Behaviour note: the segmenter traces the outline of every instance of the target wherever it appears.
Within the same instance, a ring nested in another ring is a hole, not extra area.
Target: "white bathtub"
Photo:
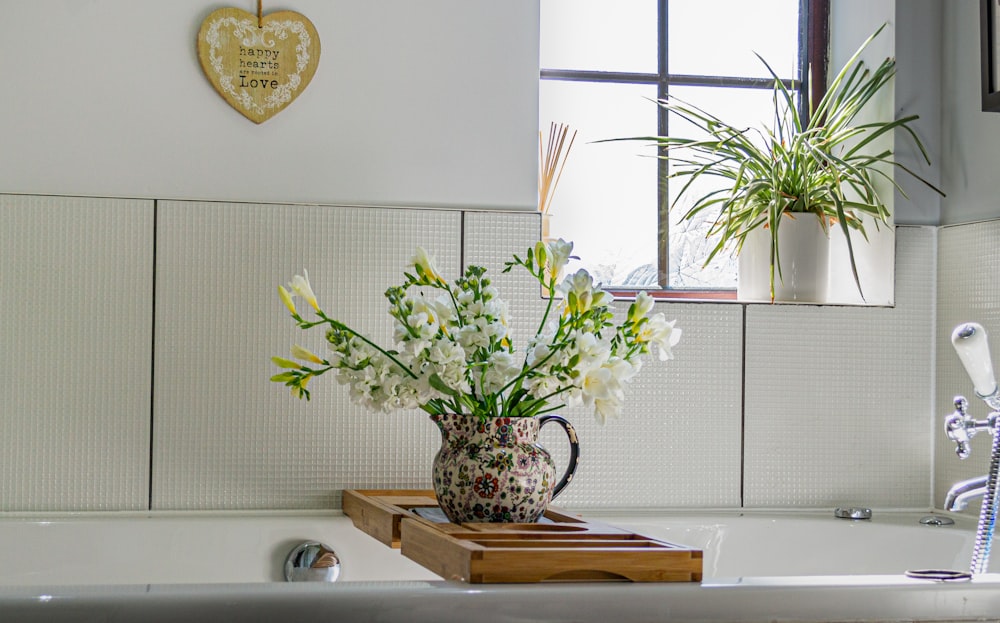
[[[874,520],[857,522],[832,518],[832,513],[587,513],[585,517],[609,522],[654,537],[704,549],[704,581],[700,584],[645,584],[611,583],[521,585],[470,585],[444,581],[354,528],[348,518],[332,513],[181,513],[0,516],[0,621],[213,621],[553,621],[711,621],[1000,620],[1000,575],[988,574],[968,582],[948,583],[906,578],[905,570],[933,568],[967,570],[974,523],[964,516],[952,527],[922,526],[917,521],[925,514],[876,512]],[[334,548],[342,561],[341,580],[334,584],[289,584],[281,581],[284,557],[295,544],[307,540],[321,540]]]

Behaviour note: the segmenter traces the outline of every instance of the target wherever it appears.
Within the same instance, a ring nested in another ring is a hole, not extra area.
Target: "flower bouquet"
[[[295,344],[291,350],[293,358],[273,357],[272,362],[284,370],[270,378],[289,387],[294,396],[309,399],[309,381],[331,371],[349,388],[351,400],[379,411],[419,408],[430,414],[444,434],[443,453],[448,447],[476,464],[476,469],[456,464],[434,470],[435,487],[442,502],[443,489],[460,490],[458,495],[481,507],[471,520],[503,519],[530,499],[543,505],[561,488],[548,473],[512,485],[515,474],[552,461],[530,438],[541,424],[556,418],[566,428],[572,442],[576,441],[571,425],[550,413],[565,407],[587,405],[601,423],[622,414],[625,384],[640,370],[641,356],[656,350],[661,360],[670,359],[682,332],[661,313],[653,313],[653,297],[641,291],[619,324],[614,324],[610,295],[598,287],[585,269],[563,278],[573,244],[560,239],[534,246],[505,264],[504,272],[523,267],[550,294],[537,330],[520,353],[516,350],[508,319],[508,304],[502,300],[481,266],[469,265],[462,276],[449,285],[424,249],[418,248],[402,284],[385,291],[394,325],[395,348],[385,348],[322,311],[306,273],[295,276],[287,288],[278,286],[278,294],[301,330],[323,327],[330,352],[326,358]],[[476,433],[492,438],[492,451],[477,449],[467,436]],[[315,319],[302,318],[293,298],[303,298],[314,311]],[[564,487],[573,473],[571,465],[560,483]],[[533,503],[528,518],[539,504]]]

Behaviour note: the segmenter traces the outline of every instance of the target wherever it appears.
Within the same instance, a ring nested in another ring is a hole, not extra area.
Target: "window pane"
[[[637,271],[642,274],[644,285],[656,286],[657,244],[657,166],[655,158],[641,156],[642,144],[633,142],[613,143],[592,143],[607,138],[656,135],[657,125],[656,91],[654,86],[571,82],[544,80],[540,82],[540,126],[546,134],[551,121],[566,123],[578,132],[550,209],[550,235],[574,241],[574,254],[580,256],[582,262],[570,267],[574,270],[582,264],[605,286],[622,285]]]
[[[723,75],[747,77],[769,77],[767,70],[753,52],[760,54],[781,78],[791,78],[797,76],[798,58],[798,0],[669,0],[667,4],[668,16],[668,55],[669,73],[675,75]]]
[[[703,268],[704,262],[716,243],[715,239],[706,239],[707,230],[719,212],[707,211],[690,220],[681,219],[697,198],[719,187],[721,181],[703,177],[688,188],[670,214],[669,253],[669,286],[676,288],[734,288],[736,284],[736,263],[728,251],[721,252],[708,266]],[[763,129],[770,128],[774,112],[773,92],[769,89],[743,89],[673,86],[670,93],[685,102],[698,106],[733,126]],[[699,138],[695,128],[671,115],[668,122],[670,135]],[[669,189],[671,206],[686,179],[671,182]]]
[[[657,73],[657,3],[650,0],[540,0],[540,67],[551,69],[577,69],[653,73]]]

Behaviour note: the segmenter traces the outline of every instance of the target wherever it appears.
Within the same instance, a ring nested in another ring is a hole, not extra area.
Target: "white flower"
[[[434,259],[427,254],[426,250],[421,247],[417,247],[415,254],[411,259],[411,263],[414,267],[418,276],[426,278],[427,282],[432,283],[445,284],[445,281],[437,270],[434,265]]]
[[[418,394],[428,393],[428,398],[437,397],[438,391],[431,388],[429,381],[431,375],[434,375],[449,388],[460,393],[468,393],[470,389],[466,376],[466,368],[465,353],[463,349],[448,338],[440,336],[434,339],[421,342],[427,346],[420,350],[409,353],[409,368],[420,376],[420,382],[413,387]],[[399,355],[406,358],[406,352]]]
[[[426,339],[436,334],[438,328],[432,317],[425,312],[418,312],[408,315],[405,323],[418,333],[416,337]]]
[[[620,387],[622,383],[630,381],[639,371],[641,367],[641,360],[630,362],[624,359],[617,357],[612,357],[604,366],[610,370],[613,377]]]
[[[563,294],[573,293],[578,295],[590,291],[593,286],[593,277],[584,269],[580,269],[575,273],[566,277],[563,281],[559,288]]]
[[[544,398],[559,389],[559,384],[555,378],[547,375],[531,376],[525,381],[524,386],[531,396],[535,398]]]
[[[640,331],[637,341],[654,344],[658,347],[660,361],[674,358],[671,349],[679,342],[682,331],[674,326],[677,320],[667,321],[662,313],[657,313],[649,319]]]
[[[534,367],[541,364],[551,353],[551,346],[546,342],[537,342],[528,352],[526,358],[526,362],[529,367]]]
[[[548,251],[546,261],[546,273],[548,278],[558,281],[561,277],[561,273],[569,261],[573,247],[573,242],[568,242],[560,238],[548,243]]]
[[[427,303],[433,307],[436,314],[437,321],[443,330],[447,331],[447,326],[455,319],[455,311],[450,298],[446,295],[442,295],[433,301]]]
[[[576,335],[575,343],[576,353],[579,357],[579,366],[580,370],[586,372],[593,368],[602,366],[607,361],[611,353],[610,343],[599,341],[595,335],[591,333],[580,333]]]
[[[635,302],[630,306],[629,313],[629,320],[634,323],[647,316],[654,306],[655,299],[645,291],[640,291],[636,297]]]
[[[591,275],[585,269],[581,269],[572,275],[567,276],[559,288],[566,298],[565,304],[570,313],[585,313],[595,306],[603,304],[606,293],[595,286]]]
[[[488,303],[486,311],[488,317],[492,319],[495,326],[493,330],[495,337],[499,338],[508,337],[509,328],[509,306],[507,302],[495,297]]]
[[[456,299],[459,305],[466,307],[473,303],[476,295],[472,291],[466,290],[461,290],[456,294]]]
[[[583,376],[581,386],[583,400],[585,405],[591,406],[596,399],[604,399],[612,395],[616,388],[615,380],[609,369],[602,367],[589,370]]]
[[[595,419],[601,424],[605,424],[608,419],[618,419],[621,414],[623,406],[623,402],[618,396],[612,396],[608,398],[595,399],[594,403],[595,413]]]
[[[482,391],[487,394],[491,394],[500,390],[515,378],[520,371],[520,368],[511,354],[505,351],[498,351],[491,354],[487,362],[486,370],[483,375],[482,384]]]
[[[419,315],[421,322],[432,326],[435,332],[445,324],[451,317],[450,307],[446,302],[441,299],[431,300],[421,296],[412,300],[413,308],[413,315]],[[416,327],[415,322],[410,325]]]
[[[485,330],[486,321],[478,318],[476,324],[468,324],[460,328],[457,338],[458,341],[468,354],[480,348],[488,348],[490,343],[490,337]],[[482,324],[478,323],[481,320]]]
[[[623,384],[631,379],[638,371],[638,367],[623,359],[613,356],[607,363],[600,368],[589,372],[585,376],[581,389],[583,402],[586,406],[594,408],[595,418],[603,425],[609,418],[616,419],[620,416],[624,403],[624,394]]]
[[[295,275],[289,285],[292,294],[300,296],[310,304],[316,311],[320,311],[316,297],[311,287],[308,277],[308,272],[304,269],[304,275]]]

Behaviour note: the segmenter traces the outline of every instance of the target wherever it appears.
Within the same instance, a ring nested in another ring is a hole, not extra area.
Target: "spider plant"
[[[864,217],[869,217],[876,227],[888,223],[890,213],[876,188],[875,179],[882,178],[906,195],[888,172],[897,167],[942,194],[939,189],[910,169],[894,160],[892,149],[873,149],[876,140],[897,129],[911,136],[927,164],[931,161],[911,125],[919,116],[911,115],[888,121],[855,122],[860,111],[895,76],[895,59],[888,58],[872,71],[859,59],[863,51],[884,28],[884,24],[863,43],[832,81],[816,107],[810,99],[807,121],[800,116],[792,93],[763,58],[756,54],[773,78],[774,119],[771,129],[738,128],[698,107],[671,96],[657,104],[697,127],[704,136],[697,139],[667,136],[630,139],[653,141],[659,148],[658,157],[669,159],[672,165],[666,179],[684,180],[671,207],[671,211],[699,178],[721,178],[723,185],[696,198],[682,218],[690,220],[706,210],[718,210],[707,235],[719,237],[705,264],[730,246],[738,255],[748,234],[759,228],[768,229],[770,241],[770,291],[774,301],[775,266],[780,280],[781,268],[778,234],[783,215],[815,214],[826,234],[836,224],[845,234],[852,272],[860,293],[861,289],[850,231],[857,231],[867,240]]]

